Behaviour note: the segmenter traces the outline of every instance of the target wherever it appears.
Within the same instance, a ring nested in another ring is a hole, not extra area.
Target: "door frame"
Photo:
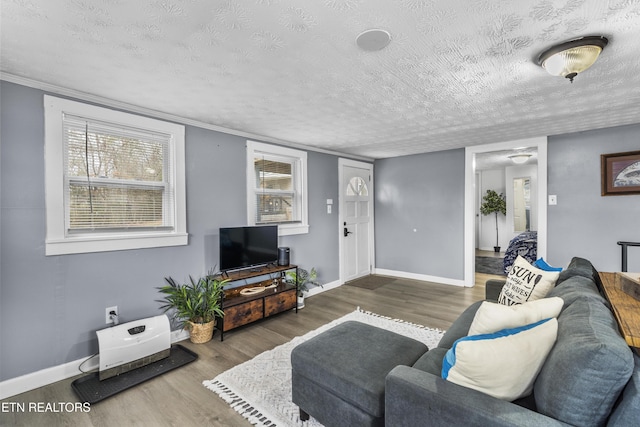
[[[538,234],[537,253],[538,257],[547,257],[547,251],[547,136],[469,147],[465,147],[465,196],[464,231],[464,286],[471,287],[475,285],[475,214],[477,210],[475,204],[476,193],[475,170],[475,154],[495,151],[510,150],[522,147],[537,147],[538,161],[537,165],[538,187],[537,199],[538,203],[538,222],[537,227]]]
[[[344,166],[359,168],[368,170],[370,175],[369,186],[369,192],[371,200],[370,207],[370,218],[368,230],[369,236],[368,240],[369,244],[370,270],[371,272],[375,271],[375,254],[374,211],[375,213],[374,204],[375,199],[374,186],[374,164],[343,158],[339,158],[339,183],[338,195],[339,199],[338,203],[339,209],[338,219],[339,263],[339,281],[341,285],[345,282],[344,255],[344,248],[343,225],[344,219],[343,215],[344,209],[344,191],[345,187],[343,169]]]

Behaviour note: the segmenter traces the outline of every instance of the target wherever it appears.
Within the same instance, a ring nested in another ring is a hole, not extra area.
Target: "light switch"
[[[549,195],[548,198],[548,204],[551,205],[557,205],[557,195]]]
[[[327,214],[331,214],[332,212],[332,206],[333,205],[329,204],[327,206]]]

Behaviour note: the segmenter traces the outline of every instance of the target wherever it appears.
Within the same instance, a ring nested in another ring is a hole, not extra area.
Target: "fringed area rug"
[[[359,309],[293,340],[263,353],[248,361],[226,371],[209,381],[204,381],[203,385],[216,393],[253,425],[273,427],[278,426],[295,426],[318,427],[322,426],[313,418],[303,424],[299,419],[299,409],[291,400],[291,366],[290,355],[293,348],[299,344],[345,321],[355,320],[395,332],[422,342],[430,348],[436,347],[443,335],[444,331],[378,315],[370,312],[363,311]]]

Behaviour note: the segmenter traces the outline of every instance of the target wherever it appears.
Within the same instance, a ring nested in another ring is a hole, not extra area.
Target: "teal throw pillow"
[[[546,271],[561,272],[563,269],[560,267],[554,267],[550,266],[542,257],[533,262],[535,263],[532,265],[539,269]]]

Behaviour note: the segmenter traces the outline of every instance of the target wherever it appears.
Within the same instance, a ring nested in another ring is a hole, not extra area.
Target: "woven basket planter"
[[[190,331],[190,338],[191,342],[200,344],[201,343],[205,343],[211,340],[213,335],[213,331],[215,326],[215,320],[204,324],[198,323],[194,323],[188,320],[188,328]]]

